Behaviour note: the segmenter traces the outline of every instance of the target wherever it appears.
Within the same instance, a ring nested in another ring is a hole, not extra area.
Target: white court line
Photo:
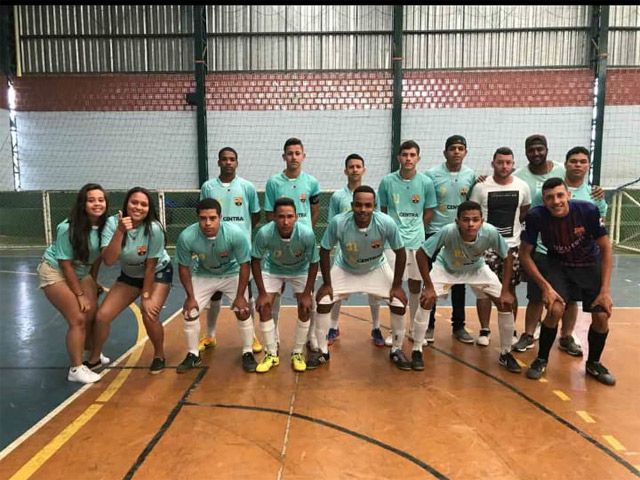
[[[33,272],[18,271],[14,271],[0,270],[0,273],[12,274],[16,274],[29,275],[38,276],[38,274]]]
[[[288,415],[283,442],[283,447],[280,454],[281,466],[278,472],[277,476],[277,480],[281,480],[283,473],[284,468],[284,464],[288,442],[291,424],[292,416],[294,409],[295,402],[296,398],[296,391],[297,391],[300,374],[296,373],[295,387],[290,400],[289,412]]]

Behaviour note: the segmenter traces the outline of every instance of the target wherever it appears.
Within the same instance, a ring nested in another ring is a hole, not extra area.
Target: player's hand
[[[270,311],[272,307],[271,296],[266,293],[262,294],[259,294],[256,300],[255,304],[255,308],[258,313],[262,316],[264,311]]]
[[[150,318],[154,320],[157,320],[161,310],[161,306],[154,302],[152,298],[144,299],[144,297],[141,301],[141,308],[144,313]]]
[[[605,192],[604,190],[601,186],[595,185],[592,186],[591,194],[591,198],[595,200],[603,200],[605,197]]]
[[[515,300],[514,294],[513,296],[509,290],[502,292],[498,300],[498,307],[503,311],[511,311]]]
[[[195,299],[188,296],[183,305],[183,316],[188,320],[194,320],[198,319],[199,315],[199,310],[198,305]]]
[[[564,306],[567,306],[563,298],[550,286],[542,291],[542,301],[546,309],[550,310],[555,302],[558,302]]]
[[[487,176],[488,175],[480,175],[476,177],[476,183],[482,183],[486,180]]]
[[[427,287],[426,285],[422,290],[420,296],[420,304],[423,309],[428,310],[432,309],[436,302],[436,294],[434,288],[431,286]]]
[[[392,287],[389,293],[389,297],[390,303],[392,302],[394,298],[396,298],[402,303],[405,308],[408,302],[407,297],[404,291],[401,286],[397,286],[399,287]]]
[[[313,302],[311,293],[301,292],[296,295],[298,302],[298,307],[302,316],[305,318],[308,318],[313,308]]]
[[[118,212],[118,229],[119,229],[124,233],[125,233],[130,230],[133,229],[133,225],[131,217],[123,217],[123,213],[120,209]]]
[[[323,283],[321,287],[319,289],[316,295],[316,299],[317,303],[320,303],[321,299],[328,295],[329,296],[331,301],[333,302],[333,290],[331,285],[328,285]]]
[[[592,309],[597,306],[601,307],[607,315],[607,319],[611,317],[613,304],[612,299],[609,293],[603,292],[601,291],[591,305]]]
[[[79,308],[81,312],[88,312],[91,308],[91,304],[89,300],[86,295],[81,295],[76,297],[78,302]]]
[[[244,296],[236,296],[231,306],[231,310],[235,312],[240,317],[248,316],[250,312],[250,308],[248,303]]]

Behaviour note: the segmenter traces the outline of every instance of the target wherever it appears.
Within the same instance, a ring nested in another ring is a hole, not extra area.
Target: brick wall
[[[607,71],[606,88],[606,94],[605,101],[606,105],[640,105],[640,69],[610,69]]]

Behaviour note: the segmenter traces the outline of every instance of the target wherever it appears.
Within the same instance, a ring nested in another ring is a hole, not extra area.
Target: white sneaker
[[[108,357],[107,357],[101,353],[100,352],[100,357],[99,359],[101,364],[104,365],[108,365],[110,362],[111,364],[111,359]]]
[[[100,380],[101,376],[96,373],[92,371],[84,365],[81,365],[77,367],[71,367],[69,370],[67,380],[73,382],[77,382],[87,384],[96,382]]]
[[[576,335],[572,335],[574,342],[574,343],[580,347],[582,347],[582,345],[579,339]]]
[[[535,329],[533,336],[534,340],[538,340],[540,336],[541,322],[538,322]]]
[[[390,347],[392,346],[393,342],[393,337],[392,335],[388,335],[385,339],[385,346]]]
[[[516,344],[517,343],[519,338],[518,338],[517,334],[514,334],[513,338],[512,336],[512,340],[511,344],[512,346]]]
[[[480,346],[488,346],[490,342],[490,338],[491,334],[489,330],[485,329],[481,329],[479,335],[476,340],[476,344]]]

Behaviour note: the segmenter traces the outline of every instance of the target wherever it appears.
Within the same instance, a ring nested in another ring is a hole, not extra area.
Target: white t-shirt
[[[519,219],[520,207],[531,204],[531,195],[529,187],[526,182],[512,175],[512,183],[505,185],[499,185],[491,176],[481,183],[476,183],[472,191],[470,199],[481,205],[483,217],[486,222],[496,227],[510,248],[518,246],[520,242],[521,224]]]

